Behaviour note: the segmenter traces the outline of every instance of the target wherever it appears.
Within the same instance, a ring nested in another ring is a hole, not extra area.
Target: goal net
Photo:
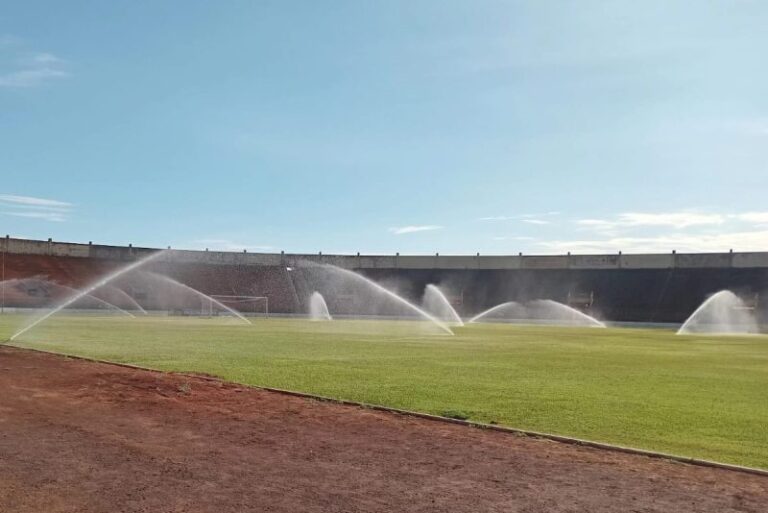
[[[262,316],[267,317],[269,314],[269,298],[265,296],[231,295],[210,295],[211,300],[207,301],[207,314],[211,316],[222,315],[231,315],[233,311],[245,316]]]

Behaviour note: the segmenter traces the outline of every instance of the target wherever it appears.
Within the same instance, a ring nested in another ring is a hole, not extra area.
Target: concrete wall
[[[656,254],[634,255],[621,255],[618,267],[625,269],[667,269],[675,267],[675,255],[671,254]]]
[[[399,255],[339,255],[226,252],[176,250],[164,258],[185,263],[202,263],[216,265],[297,265],[303,261],[330,264],[349,269],[443,269],[447,270],[472,269],[665,269],[732,268],[768,268],[768,252],[752,253],[671,254],[553,255],[474,256],[436,255],[417,256]],[[145,248],[17,239],[6,237],[2,242],[1,248],[9,253],[90,258],[123,261],[130,261],[148,255],[158,250],[153,248]]]
[[[738,268],[768,268],[768,253],[733,253],[732,266]]]

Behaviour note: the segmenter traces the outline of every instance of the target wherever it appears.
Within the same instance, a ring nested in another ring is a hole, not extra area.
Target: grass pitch
[[[127,318],[62,315],[50,319],[11,344],[165,370],[203,372],[241,383],[289,389],[321,395],[469,419],[712,460],[768,468],[768,337],[680,337],[663,330],[565,328],[478,324],[456,329],[453,337],[423,330],[419,323],[402,321],[340,321],[317,323],[301,320],[257,320],[250,326],[227,319]],[[8,315],[0,317],[0,339],[6,339],[25,319]]]

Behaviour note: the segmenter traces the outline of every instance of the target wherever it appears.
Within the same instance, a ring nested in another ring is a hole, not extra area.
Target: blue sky
[[[0,17],[0,232],[22,237],[107,243],[258,251],[481,254],[593,252],[768,250],[768,29],[768,1],[443,1],[153,1],[67,2],[5,1]]]

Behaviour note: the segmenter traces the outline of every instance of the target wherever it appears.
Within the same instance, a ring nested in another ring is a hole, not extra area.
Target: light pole
[[[7,236],[3,245],[2,260],[2,270],[0,279],[0,283],[2,286],[1,296],[0,303],[0,315],[4,314],[5,294],[5,257],[9,240]]]

